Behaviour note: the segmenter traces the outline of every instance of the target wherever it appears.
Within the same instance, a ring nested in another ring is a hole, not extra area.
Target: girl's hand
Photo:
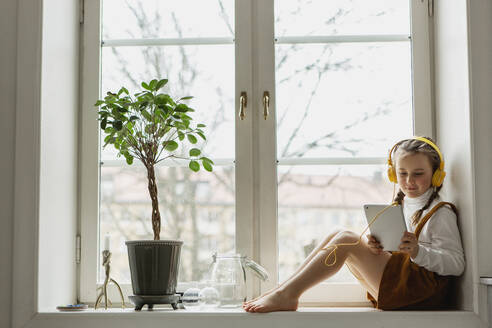
[[[406,231],[401,239],[401,244],[399,245],[399,249],[401,252],[409,254],[412,259],[415,259],[418,254],[419,248],[418,242],[415,234]]]
[[[382,254],[383,250],[383,247],[377,239],[373,236],[369,234],[367,236],[369,248],[372,253],[376,255]]]

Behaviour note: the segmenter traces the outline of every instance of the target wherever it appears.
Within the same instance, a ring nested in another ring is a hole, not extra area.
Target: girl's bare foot
[[[274,288],[255,298],[245,302],[243,302],[243,309],[244,307],[244,306],[253,302],[254,302],[259,299],[265,296],[270,294],[275,291],[279,289],[282,286],[278,286]]]
[[[260,312],[262,313],[276,311],[293,311],[297,310],[298,304],[298,297],[293,297],[281,290],[275,290],[268,294],[262,296],[256,300],[252,301],[249,303],[243,305],[243,309],[248,312]]]

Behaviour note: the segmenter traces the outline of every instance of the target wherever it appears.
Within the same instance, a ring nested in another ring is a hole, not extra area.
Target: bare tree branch
[[[223,2],[222,0],[218,0],[218,2],[220,9],[220,16],[223,20],[226,25],[228,30],[232,37],[233,35],[234,37],[234,30],[231,25],[230,23],[230,19],[224,7]]]

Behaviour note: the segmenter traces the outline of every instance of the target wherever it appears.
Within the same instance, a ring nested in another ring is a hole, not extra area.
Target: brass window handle
[[[264,91],[263,98],[263,115],[265,120],[266,120],[269,114],[269,102],[270,98],[269,93],[268,91]]]
[[[245,116],[245,109],[247,105],[247,93],[243,91],[244,92],[241,92],[240,96],[239,116],[240,120],[244,120]]]

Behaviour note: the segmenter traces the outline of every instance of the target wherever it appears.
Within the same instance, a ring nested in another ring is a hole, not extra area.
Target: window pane
[[[392,141],[412,134],[412,100],[410,42],[389,42],[384,43],[301,44],[291,45],[277,45],[276,50],[277,137],[278,158],[295,157],[385,157]]]
[[[361,34],[365,35],[376,34],[399,34],[410,35],[409,0],[290,0],[275,1],[275,36],[332,35],[352,35]]]
[[[175,98],[192,95],[194,99],[188,101],[189,106],[197,110],[191,115],[195,121],[206,124],[205,131],[208,139],[203,148],[204,153],[215,158],[234,158],[234,45],[201,45],[199,46],[167,46],[145,47],[105,47],[102,51],[102,90],[103,94],[107,91],[117,91],[121,85],[127,86],[131,94],[139,86],[141,81],[148,81],[154,78],[166,78],[170,81],[163,90]],[[115,150],[108,147],[102,151],[102,160],[115,159]]]
[[[391,203],[393,186],[386,178],[386,167],[382,165],[357,165],[333,166],[321,165],[303,166],[278,166],[278,207],[279,263],[279,281],[283,281],[296,270],[311,251],[316,246],[331,232],[337,229],[346,229],[360,234],[367,225],[362,205],[370,203]],[[334,276],[330,278],[327,282],[348,282],[356,281],[345,267]]]
[[[125,0],[103,0],[103,12],[102,16],[103,39],[166,38],[199,37],[230,37],[234,35],[234,0],[185,0],[173,1],[151,0]]]
[[[101,88],[102,96],[108,91],[117,91],[122,86],[127,87],[131,94],[141,89],[140,82],[164,78],[170,81],[163,90],[175,99],[187,96],[194,96],[186,103],[196,111],[191,114],[195,123],[204,123],[207,140],[196,145],[204,155],[219,163],[232,163],[235,157],[234,106],[235,71],[234,44],[221,45],[193,45],[102,47]],[[205,172],[193,173],[189,168],[185,167],[158,166],[156,176],[162,221],[161,239],[177,238],[184,241],[179,278],[180,282],[201,280],[208,269],[213,251],[226,252],[235,250],[235,198],[234,165],[215,165],[213,173]],[[234,2],[230,0],[186,0],[178,1],[126,0],[103,0],[103,12],[102,19],[103,39],[134,38],[234,37]],[[102,166],[101,171],[100,240],[107,232],[112,235],[113,267],[112,273],[117,281],[126,282],[130,281],[125,240],[152,239],[151,226],[151,206],[145,170],[136,159],[133,166],[108,161],[117,159],[115,150],[110,146],[101,151]],[[188,149],[180,147],[176,155],[181,151],[187,154]]]
[[[212,251],[225,252],[235,249],[234,166],[216,166],[213,173],[203,172],[194,173],[187,168],[165,167],[156,168],[156,178],[161,218],[161,239],[178,239],[183,241],[179,274],[179,281],[200,281],[208,271],[211,260]],[[101,167],[101,178],[100,233],[102,241],[106,233],[111,234],[112,266],[111,273],[114,279],[121,283],[130,283],[130,277],[125,240],[153,239],[151,220],[152,207],[147,187],[146,173],[144,167]],[[101,269],[98,277],[100,281],[104,279],[104,273]]]

